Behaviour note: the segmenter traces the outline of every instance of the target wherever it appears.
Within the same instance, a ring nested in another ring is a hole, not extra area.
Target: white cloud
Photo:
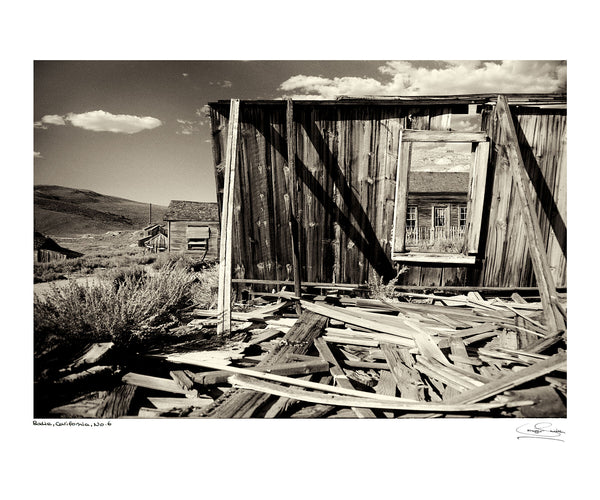
[[[366,77],[343,77],[327,78],[319,76],[301,75],[293,76],[281,84],[279,89],[284,92],[292,92],[294,97],[333,99],[342,95],[354,96],[377,95],[443,95],[452,94],[517,92],[542,93],[566,90],[566,61],[508,61],[492,62],[470,61],[447,61],[436,64],[432,63],[427,66],[414,64],[410,61],[389,61],[380,67],[381,79]]]
[[[52,125],[57,125],[62,126],[66,125],[65,121],[63,117],[59,115],[46,115],[41,118],[41,122],[45,125],[49,124]]]
[[[43,125],[42,121],[35,121],[34,124],[34,128],[38,129],[42,129],[45,130],[49,128],[44,125]]]
[[[132,134],[145,130],[151,130],[163,124],[159,119],[148,116],[144,117],[140,117],[132,115],[116,115],[100,110],[77,114],[71,112],[65,117],[73,126],[92,131]]]
[[[206,123],[202,120],[198,121],[178,119],[176,120],[179,125],[179,129],[175,134],[182,135],[191,135],[200,132],[200,127]]]
[[[40,154],[42,153],[34,151],[33,153],[34,159],[44,159],[44,157]]]
[[[190,75],[187,73],[182,73],[183,78],[184,77],[188,77]]]
[[[233,84],[232,83],[231,81],[225,80],[222,83],[221,81],[221,86],[225,88],[231,88]]]

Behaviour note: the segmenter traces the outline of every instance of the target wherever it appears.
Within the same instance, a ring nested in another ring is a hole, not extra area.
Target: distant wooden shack
[[[49,262],[55,260],[62,260],[80,257],[84,254],[67,249],[58,245],[55,241],[39,232],[34,231],[34,262]]]
[[[138,246],[143,247],[155,253],[161,252],[167,250],[168,246],[168,239],[166,230],[162,225],[156,224],[150,224],[143,229],[144,236],[138,240]]]
[[[200,202],[172,200],[163,219],[167,222],[168,244],[168,251],[173,252],[182,252],[197,256],[207,260],[216,260],[219,254],[219,238],[220,228],[218,206],[216,202]]]
[[[221,259],[225,266],[221,282],[255,286],[293,285],[297,296],[301,288],[324,284],[348,284],[360,286],[374,278],[392,279],[403,265],[409,270],[400,276],[397,284],[415,287],[528,287],[538,285],[546,311],[551,310],[555,286],[566,287],[566,94],[480,94],[476,95],[345,98],[334,100],[302,100],[222,101],[210,104],[217,195],[225,229]],[[471,151],[467,197],[457,205],[466,207],[462,247],[453,252],[415,252],[407,236],[411,206],[415,205],[410,192],[411,153],[414,142],[462,144]],[[467,117],[476,126],[452,131],[454,116]],[[227,309],[227,292],[218,306]]]

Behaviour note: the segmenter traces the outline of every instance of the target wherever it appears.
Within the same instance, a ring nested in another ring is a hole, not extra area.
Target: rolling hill
[[[43,185],[35,185],[34,190],[34,229],[46,235],[61,236],[72,236],[84,234],[98,234],[110,231],[135,231],[141,229],[149,223],[149,216],[150,208],[149,204],[97,193],[93,191],[59,186]],[[152,222],[162,223],[167,207],[152,204]]]

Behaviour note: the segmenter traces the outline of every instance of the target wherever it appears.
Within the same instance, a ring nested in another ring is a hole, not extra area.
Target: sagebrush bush
[[[115,273],[113,279],[105,279],[98,282],[82,284],[72,282],[62,287],[54,286],[43,299],[34,296],[34,329],[37,344],[44,343],[49,337],[72,338],[85,338],[91,341],[110,340],[120,343],[127,343],[136,331],[153,319],[166,317],[191,304],[192,298],[192,285],[198,278],[185,270],[165,265],[154,273],[150,274],[136,268]]]
[[[191,289],[192,301],[198,308],[209,309],[216,307],[218,295],[219,275],[219,267],[217,264],[213,264],[197,274],[197,279],[192,285]]]
[[[408,271],[407,266],[402,266],[395,277],[387,282],[380,275],[379,277],[373,272],[368,282],[369,292],[369,298],[378,299],[383,301],[396,299],[399,295],[395,288],[400,276]]]

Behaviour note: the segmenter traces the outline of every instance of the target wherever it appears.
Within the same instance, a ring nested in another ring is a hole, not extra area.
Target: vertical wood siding
[[[448,130],[453,109],[435,106],[303,105],[294,105],[297,148],[296,173],[288,171],[287,156],[285,103],[267,105],[242,103],[240,110],[240,150],[238,155],[234,204],[233,276],[237,278],[293,280],[291,235],[288,222],[289,198],[286,187],[294,173],[299,180],[298,212],[301,249],[301,277],[303,281],[349,283],[362,283],[379,276],[394,277],[398,266],[390,260],[394,211],[398,141],[400,128]],[[422,265],[412,266],[400,277],[399,284],[438,286],[442,285],[527,286],[532,284],[533,277],[517,201],[492,111],[484,110],[484,128],[493,139],[484,212],[481,244],[483,261],[477,266]],[[566,117],[564,112],[554,110],[547,112],[521,110],[517,116],[519,139],[525,163],[534,181],[539,215],[552,269],[558,286],[566,286]],[[211,104],[213,144],[217,197],[220,203],[223,182],[221,170],[227,130],[228,103]]]
[[[204,250],[187,250],[187,228],[189,224],[196,225],[203,225],[210,228],[210,237],[208,243],[208,248],[204,260],[207,261],[216,260],[218,257],[220,240],[219,236],[220,232],[220,227],[218,222],[186,221],[169,221],[169,252],[180,252],[192,255],[204,256]]]

